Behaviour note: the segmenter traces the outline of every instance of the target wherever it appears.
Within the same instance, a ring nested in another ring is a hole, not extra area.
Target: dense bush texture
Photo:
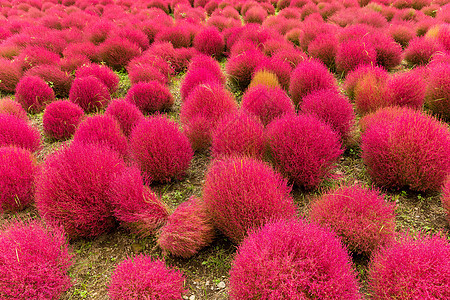
[[[450,120],[450,63],[435,66],[430,69],[428,80],[428,84],[425,96],[426,100],[426,105],[435,113],[439,115],[447,120]]]
[[[191,257],[204,247],[209,245],[212,241],[214,237],[215,231],[212,220],[207,212],[206,208],[202,199],[192,196],[189,200],[179,205],[169,217],[166,224],[158,231],[157,245],[166,253],[185,258]]]
[[[252,232],[242,243],[239,247],[230,271],[230,293],[231,299],[299,299],[361,299],[355,272],[352,267],[350,258],[338,237],[330,231],[315,224],[309,224],[302,220],[282,220],[272,223],[268,223],[259,230]]]
[[[137,107],[137,106],[124,99],[113,99],[109,104],[105,111],[105,115],[109,115],[114,117],[118,121],[123,133],[127,137],[129,137],[131,133],[134,128],[144,117],[142,113]]]
[[[26,76],[21,78],[16,87],[16,91],[15,96],[16,101],[21,104],[24,109],[28,112],[33,113],[38,113],[44,110],[45,106],[55,100],[55,95],[51,87],[47,85],[45,81],[39,77],[35,76]]]
[[[105,108],[110,101],[111,97],[107,87],[103,83],[101,80],[96,77],[92,76],[85,77],[77,78],[73,81],[70,91],[69,96],[69,100],[81,106],[86,113],[91,113],[96,112],[101,109]]]
[[[0,148],[0,213],[5,212],[14,212],[22,210],[28,206],[33,202],[35,186],[34,182],[38,171],[38,165],[36,159],[28,150],[13,146],[5,146]]]
[[[216,27],[212,26],[210,27],[206,27],[199,32],[195,37],[193,41],[193,47],[201,53],[218,58],[220,58],[224,49],[225,44],[224,39],[222,35]]]
[[[339,134],[334,131],[331,127],[313,115],[304,115],[294,116],[288,115],[274,121],[267,127],[266,134],[266,140],[272,161],[281,172],[294,183],[304,188],[309,189],[317,187],[323,180],[329,176],[331,171],[334,167],[343,151],[341,145]]]
[[[108,288],[108,295],[113,300],[136,299],[150,299],[179,300],[188,291],[184,289],[184,276],[182,272],[166,266],[165,262],[161,260],[156,260],[149,256],[139,255],[138,256],[127,258],[118,265],[111,275],[111,281]]]
[[[163,85],[157,81],[152,81],[148,82],[142,82],[138,83],[131,87],[127,94],[125,99],[131,103],[135,105],[144,113],[152,113],[156,111],[164,110],[169,108],[173,105],[174,101],[173,97],[169,90],[167,86]]]
[[[58,100],[47,105],[42,118],[43,124],[44,133],[49,137],[58,140],[64,140],[70,138],[75,132],[84,115],[83,109],[78,105],[72,102],[63,100]]]
[[[0,98],[0,114],[8,114],[13,115],[20,119],[27,121],[29,120],[26,112],[20,104],[14,100],[9,97],[3,97],[5,98]]]
[[[14,145],[28,150],[34,152],[40,149],[41,140],[40,139],[40,134],[37,128],[30,126],[26,120],[20,119],[13,115],[2,113],[0,113],[0,146]]]
[[[292,218],[297,211],[292,198],[289,194],[290,190],[285,179],[265,163],[252,158],[237,158],[215,159],[208,168],[203,189],[203,198],[208,212],[217,228],[237,244],[241,242],[251,228],[258,227],[270,220],[282,218]]]
[[[159,115],[142,120],[133,130],[129,142],[130,155],[139,167],[146,183],[157,182],[168,182],[174,179],[183,179],[193,157],[193,151],[188,139],[180,130],[177,124],[163,115]]]
[[[436,235],[432,236],[419,235],[414,237],[408,236],[401,237],[397,242],[388,245],[376,252],[370,261],[368,275],[370,288],[374,299],[450,299],[450,246],[447,239]]]
[[[35,220],[31,221],[13,220],[2,224],[0,228],[0,269],[1,278],[0,283],[0,298],[5,299],[59,299],[62,295],[71,285],[71,280],[68,274],[72,256],[69,251],[63,229],[46,226],[39,221]]]
[[[417,72],[409,71],[410,72],[398,73],[392,76],[387,80],[386,87],[385,98],[388,105],[393,106],[405,106],[421,110],[423,106],[425,98],[425,93],[427,88],[427,84],[424,80]]]
[[[450,171],[450,134],[448,127],[435,119],[420,112],[409,109],[405,109],[393,115],[390,122],[376,121],[385,114],[375,114],[362,135],[362,158],[373,181],[379,185],[390,188],[401,188],[406,186],[417,191],[432,191],[439,190],[446,176]]]
[[[371,189],[367,189],[359,185],[347,187],[343,186],[332,190],[317,198],[311,205],[309,216],[311,220],[323,225],[328,226],[341,237],[350,251],[358,253],[369,254],[380,246],[391,242],[395,236],[395,205],[386,202],[383,196],[377,190]]]
[[[85,237],[94,237],[111,229],[115,224],[111,205],[108,195],[108,187],[115,176],[124,170],[125,164],[114,150],[94,144],[74,144],[70,146],[65,145],[56,152],[48,156],[36,181],[36,205],[42,218],[49,223],[62,225],[70,238]]]
[[[442,205],[444,208],[447,214],[447,219],[450,224],[450,175],[448,175],[442,187],[442,192],[441,199]]]
[[[105,65],[90,64],[88,65],[84,65],[77,69],[75,73],[75,77],[78,78],[93,76],[97,78],[107,87],[110,94],[114,94],[117,90],[119,86],[119,76],[113,72],[114,71]]]

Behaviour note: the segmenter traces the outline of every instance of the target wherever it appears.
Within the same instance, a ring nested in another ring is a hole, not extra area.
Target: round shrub
[[[450,170],[450,133],[446,125],[431,117],[411,109],[404,109],[391,118],[389,122],[376,121],[384,114],[376,114],[372,117],[372,121],[362,135],[362,158],[367,170],[373,181],[381,186],[392,188],[402,188],[406,186],[413,190],[425,192],[439,190]]]
[[[362,40],[349,40],[344,42],[338,45],[335,61],[336,65],[336,71],[339,73],[345,74],[355,69],[361,65],[376,65],[377,53],[372,44]]]
[[[141,82],[134,85],[130,88],[124,100],[126,100],[135,105],[144,113],[154,113],[152,112],[168,109],[173,105],[174,101],[173,97],[169,90],[167,86],[163,85],[157,81],[152,81],[148,82]]]
[[[164,261],[160,260],[156,260],[149,256],[139,255],[134,257],[128,258],[120,263],[113,272],[111,276],[111,281],[108,287],[108,295],[112,300],[133,299],[153,299],[178,300],[182,298],[183,294],[188,292],[183,288],[185,280],[184,276],[181,271],[167,267]]]
[[[192,71],[198,69],[206,69],[211,72],[212,72],[215,78],[219,79],[218,81],[222,84],[226,84],[226,79],[224,74],[218,61],[211,57],[203,54],[198,54],[193,57],[190,62],[189,67],[189,71]]]
[[[270,88],[281,88],[280,84],[276,75],[271,71],[269,71],[265,69],[260,69],[253,74],[252,79],[248,87],[248,89],[250,89],[255,86],[258,85],[264,85]]]
[[[272,58],[265,61],[259,66],[255,69],[255,73],[261,70],[265,70],[274,74],[275,74],[278,81],[282,88],[287,91],[289,88],[290,80],[291,76],[292,68],[289,62],[276,58]],[[252,79],[254,79],[254,74]]]
[[[78,68],[75,73],[75,77],[78,78],[92,76],[96,77],[107,87],[110,94],[114,94],[118,90],[119,84],[119,76],[113,72],[114,71],[105,65],[91,64],[87,64],[89,65],[84,65]]]
[[[226,72],[233,83],[234,82],[241,90],[245,90],[251,81],[254,70],[266,59],[264,55],[259,51],[255,50],[250,50],[237,55],[235,55],[229,58],[226,65]]]
[[[45,81],[39,77],[35,76],[23,76],[17,84],[16,89],[15,98],[17,102],[21,104],[24,109],[28,112],[33,113],[38,113],[44,110],[45,106],[55,100],[55,95],[51,87],[47,85]]]
[[[352,266],[350,257],[338,237],[332,231],[314,224],[309,224],[302,220],[281,220],[266,225],[250,234],[239,247],[230,271],[230,286],[229,291],[231,299],[320,299],[361,299],[356,274]]]
[[[266,141],[273,162],[282,173],[296,184],[307,189],[311,189],[316,187],[328,176],[343,152],[341,146],[339,134],[333,130],[330,126],[322,121],[318,117],[311,115],[287,115],[272,122],[266,129]]]
[[[26,120],[20,119],[15,116],[10,114],[0,113],[0,147],[14,145],[28,150],[31,152],[35,152],[39,150],[41,146],[40,134],[37,128],[30,126]]]
[[[450,64],[441,64],[430,68],[428,79],[428,85],[426,89],[425,98],[426,105],[433,113],[437,114],[446,119],[450,121]]]
[[[448,241],[445,237],[441,237],[437,235],[431,236],[420,235],[415,237],[405,235],[396,242],[387,245],[375,253],[370,262],[368,274],[369,284],[373,297],[379,299],[450,299],[450,246]]]
[[[145,182],[149,183],[154,182],[169,182],[172,178],[181,179],[185,174],[189,166],[193,156],[193,151],[186,136],[180,130],[177,124],[162,115],[156,116],[144,119],[136,125],[131,134],[129,144],[130,155],[139,167],[143,175]]]
[[[56,65],[40,65],[32,68],[25,72],[24,76],[38,76],[42,78],[46,82],[52,82],[52,88],[54,91],[56,97],[65,98],[69,96],[70,89],[73,81],[73,77],[66,72],[62,71],[60,67]]]
[[[318,59],[323,62],[326,66],[332,70],[336,69],[335,68],[335,59],[338,47],[338,40],[336,35],[328,33],[321,33],[313,40],[309,43],[308,48],[308,53],[313,57]]]
[[[60,228],[56,228],[47,226],[36,220],[25,221],[19,220],[4,222],[0,228],[0,247],[2,250],[0,254],[0,274],[2,274],[2,280],[0,280],[0,298],[5,299],[59,299],[65,291],[69,289],[71,285],[71,280],[68,274],[69,269],[72,263],[72,255],[70,254],[64,231]]]
[[[28,117],[26,112],[20,104],[9,97],[2,97],[4,98],[0,98],[0,114],[9,114],[15,116],[20,119],[27,121],[29,121]]]
[[[214,223],[215,227],[221,231],[235,243],[239,244],[247,234],[250,229],[258,227],[270,220],[283,218],[287,219],[295,216],[296,210],[287,182],[283,177],[264,162],[248,157],[232,157],[213,161],[208,168],[203,189],[203,197],[207,211]]]
[[[109,115],[115,118],[118,122],[124,135],[128,138],[134,128],[144,117],[144,116],[137,106],[124,99],[113,99],[109,104],[105,111],[105,115]]]
[[[69,96],[69,100],[78,105],[87,113],[92,113],[104,108],[108,104],[111,99],[111,97],[107,87],[97,77],[91,76],[86,77],[78,78],[74,80],[70,90]]]
[[[75,132],[84,115],[83,109],[78,105],[69,101],[63,100],[58,100],[47,105],[42,118],[43,124],[44,133],[49,137],[58,140],[65,140],[70,138]]]
[[[361,68],[361,74],[357,80],[353,90],[354,96],[354,100],[357,112],[361,115],[376,111],[378,109],[389,105],[389,99],[386,98],[386,86],[388,81],[389,75],[386,71],[379,69],[374,69],[370,67],[366,68]],[[358,68],[355,72],[359,72]],[[367,69],[367,73],[363,71]]]
[[[431,59],[434,54],[439,51],[445,51],[441,44],[434,40],[424,37],[417,37],[412,39],[407,47],[404,52],[404,58],[409,64],[414,65],[426,65]]]
[[[198,32],[193,41],[193,47],[199,52],[205,54],[209,56],[213,56],[217,58],[221,57],[224,50],[225,44],[224,39],[222,35],[217,28],[212,26],[213,27],[207,27]]]
[[[183,80],[181,84],[180,91],[182,101],[186,100],[189,95],[198,85],[205,84],[207,85],[212,84],[223,84],[217,76],[215,76],[214,72],[208,68],[204,68],[200,67],[194,68],[190,67]]]
[[[179,24],[179,25],[171,27],[166,27],[159,31],[155,38],[155,42],[170,42],[174,48],[191,47],[191,36],[188,28],[184,26]]]
[[[367,189],[360,185],[347,187],[343,186],[332,190],[317,198],[311,205],[309,214],[309,218],[313,221],[323,225],[328,226],[342,238],[350,251],[369,255],[379,247],[388,243],[392,242],[395,236],[395,204],[387,203],[377,189]]]
[[[307,60],[299,63],[296,68],[292,71],[291,76],[289,91],[292,100],[296,106],[300,103],[302,98],[311,92],[319,89],[336,88],[337,84],[335,79],[324,64],[316,60]]]
[[[127,64],[135,57],[139,56],[141,53],[141,48],[127,39],[116,36],[111,36],[106,39],[102,44],[98,46],[98,50],[97,55],[100,60],[105,62],[107,66],[108,66],[115,70],[120,70],[126,67]]]
[[[106,232],[115,226],[115,222],[110,201],[108,195],[108,187],[115,176],[125,169],[125,164],[116,152],[106,147],[95,144],[86,144],[74,143],[72,146],[65,145],[53,154],[49,155],[44,163],[36,181],[36,189],[35,202],[40,215],[47,223],[62,225],[70,238],[87,237],[93,237]]]
[[[160,69],[154,67],[150,64],[144,64],[138,63],[140,64],[132,64],[127,66],[128,75],[130,80],[131,85],[134,85],[138,83],[143,82],[157,81],[164,85],[168,84],[168,76],[162,73]]]
[[[402,59],[402,48],[393,38],[388,35],[379,31],[369,36],[369,39],[373,46],[376,52],[376,64],[388,70],[390,70],[394,68],[401,63]]]
[[[227,116],[220,120],[212,134],[212,157],[217,158],[223,156],[249,156],[262,160],[265,151],[264,134],[264,128],[259,118],[255,115],[244,112],[240,112],[235,115]]]
[[[206,210],[204,203],[201,199],[192,196],[188,201],[181,203],[169,217],[166,224],[158,231],[157,245],[163,250],[163,253],[168,253],[185,258],[191,257],[203,248],[209,245],[213,240],[215,232],[212,221]]]
[[[17,146],[4,146],[0,148],[0,190],[2,191],[0,195],[0,213],[5,212],[14,212],[23,210],[33,202],[35,186],[34,181],[39,168],[35,157],[28,150],[16,147]]]
[[[408,71],[410,72],[397,73],[389,78],[386,83],[385,98],[388,105],[393,106],[405,106],[419,110],[421,110],[423,106],[425,99],[425,94],[427,87],[425,80],[417,73],[412,71]]]
[[[352,129],[355,121],[355,117],[352,105],[347,98],[334,89],[321,89],[313,92],[304,97],[299,108],[303,113],[315,115],[330,125],[340,136],[342,141],[346,141],[350,138]]]
[[[374,80],[383,84],[388,80],[389,74],[386,70],[380,67],[376,66],[372,66],[362,65],[353,71],[349,72],[346,77],[343,86],[344,91],[351,100],[355,100],[356,94],[355,96],[356,89],[361,80],[363,80],[366,76],[370,76]],[[361,89],[357,91],[361,94]]]

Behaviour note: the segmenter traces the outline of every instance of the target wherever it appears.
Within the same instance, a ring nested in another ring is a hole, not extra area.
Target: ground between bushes
[[[63,295],[62,299],[108,299],[107,290],[111,274],[117,265],[126,258],[141,253],[165,259],[167,264],[182,270],[186,278],[185,286],[189,291],[184,298],[192,300],[197,299],[219,300],[228,299],[228,273],[237,247],[219,232],[213,243],[190,259],[181,259],[164,255],[156,246],[155,237],[143,239],[133,235],[118,226],[116,230],[93,239],[83,239],[69,242],[74,254],[73,265],[70,269],[69,274],[73,281],[73,286]],[[426,194],[405,190],[394,191],[382,190],[386,195],[386,200],[397,204],[397,231],[404,231],[434,233],[442,232],[450,237],[450,228],[446,222],[445,213],[441,205],[438,193]],[[300,216],[307,214],[308,206],[312,198],[316,197],[325,191],[340,184],[348,184],[361,183],[370,186],[371,183],[361,159],[359,146],[356,144],[347,148],[334,172],[333,178],[322,183],[316,191],[306,192],[294,186],[292,192]],[[184,180],[162,185],[152,185],[151,187],[171,209],[175,209],[177,205],[185,201],[192,195],[201,196],[204,175],[210,160],[209,152],[205,151],[200,153],[196,153]],[[368,298],[370,292],[367,288],[367,268],[368,258],[354,255],[353,261],[361,282],[361,292]],[[42,133],[42,114],[31,116],[32,121],[41,131],[44,146],[37,159],[42,160],[51,152],[57,149],[62,143],[49,141]],[[179,75],[173,79],[170,85],[175,101],[173,108],[167,112],[173,119],[177,121],[181,102],[179,88],[183,75]],[[125,95],[130,85],[127,75],[123,73],[118,73],[121,79],[119,93],[115,96],[120,97]],[[22,212],[16,214],[24,218],[39,218],[37,210],[33,206]],[[229,84],[229,87],[239,101],[242,94]],[[6,220],[15,215],[5,215]]]

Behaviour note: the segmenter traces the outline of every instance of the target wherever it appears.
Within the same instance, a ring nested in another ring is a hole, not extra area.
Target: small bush
[[[429,69],[428,84],[426,89],[425,98],[426,106],[434,113],[439,115],[443,118],[450,120],[450,69],[449,71],[450,64],[441,64]]]
[[[281,60],[277,58],[272,58],[265,61],[253,71],[257,72],[263,70],[271,72],[276,75],[276,77],[279,83],[284,90],[288,90],[289,88],[290,81],[292,69],[289,62]],[[254,73],[253,79],[255,75]]]
[[[55,65],[41,65],[32,68],[25,72],[24,76],[38,76],[42,78],[45,82],[51,86],[55,93],[56,97],[64,98],[68,97],[73,80],[72,76],[71,76],[66,72],[62,71],[59,66]]]
[[[118,122],[124,135],[128,138],[134,128],[144,117],[144,116],[137,106],[124,99],[113,99],[109,104],[105,111],[105,115],[109,115],[115,118]]]
[[[385,84],[390,74],[384,69],[380,67],[376,66],[369,66],[363,65],[351,72],[349,72],[345,79],[343,86],[344,91],[351,100],[355,100],[356,94],[356,89],[358,85],[367,75],[370,79],[371,78],[377,82],[380,82],[382,86]],[[361,93],[361,89],[357,92]],[[364,93],[360,94],[363,95]]]
[[[414,29],[410,26],[399,24],[392,24],[389,28],[389,33],[394,40],[404,48],[406,48],[411,40],[416,36]]]
[[[390,99],[386,98],[386,88],[389,74],[384,70],[368,67],[366,73],[361,73],[360,78],[356,80],[356,83],[354,89],[354,100],[357,112],[362,115],[376,111],[378,109],[389,105]],[[360,68],[363,70],[365,68]],[[357,72],[358,70],[354,71]]]
[[[356,40],[349,40],[341,43],[338,47],[335,60],[336,66],[336,71],[344,75],[362,65],[376,65],[377,53],[373,45],[367,41],[354,39]]]
[[[71,280],[68,274],[69,269],[72,264],[72,255],[70,254],[64,231],[60,228],[56,228],[47,226],[36,220],[30,221],[14,220],[3,223],[0,229],[0,247],[2,250],[0,254],[0,274],[2,274],[2,279],[0,282],[0,297],[4,299],[57,299],[63,296],[63,293],[71,287]]]
[[[410,72],[397,73],[389,78],[386,84],[385,98],[390,106],[405,106],[419,110],[423,109],[423,105],[425,100],[425,94],[427,87],[425,80],[417,73],[412,71],[408,71]]]
[[[135,105],[144,113],[151,113],[168,109],[173,105],[174,101],[173,97],[169,90],[167,86],[163,85],[157,81],[152,81],[148,82],[144,82],[138,83],[131,87],[124,99]]]
[[[181,25],[177,26],[169,27],[164,28],[156,35],[155,40],[156,43],[161,42],[170,42],[174,48],[191,47],[191,36],[189,30],[185,27]]]
[[[189,95],[198,85],[205,84],[207,85],[212,84],[223,84],[218,77],[216,77],[213,71],[208,68],[204,68],[200,67],[194,68],[190,67],[181,83],[180,92],[182,101],[185,101]]]
[[[237,157],[213,161],[208,168],[203,189],[203,198],[208,212],[216,227],[235,243],[239,244],[247,234],[250,229],[259,227],[270,220],[283,218],[288,219],[295,216],[296,210],[293,200],[289,193],[290,188],[284,178],[265,163],[253,158],[241,158]]]
[[[92,64],[84,65],[77,69],[75,73],[75,77],[78,78],[92,76],[96,77],[107,87],[110,94],[114,94],[118,90],[119,84],[119,76],[113,72],[114,71],[105,65]]]
[[[337,161],[343,152],[339,136],[330,126],[322,121],[318,117],[311,115],[287,115],[272,122],[266,129],[266,140],[273,162],[284,175],[296,184],[307,189],[311,189],[317,187],[325,178],[329,176]]]
[[[210,244],[214,238],[215,232],[212,221],[206,210],[204,203],[201,199],[192,196],[189,200],[179,205],[168,219],[167,223],[159,230],[158,235],[157,243],[164,253],[168,253],[185,258],[189,258],[196,254],[200,250]]]
[[[164,75],[159,68],[154,67],[150,64],[143,64],[139,63],[139,64],[128,65],[127,68],[129,78],[132,85],[142,82],[158,81],[160,84],[164,85],[168,84],[168,76]]]
[[[233,56],[228,59],[226,66],[226,72],[231,80],[242,90],[245,90],[251,81],[254,70],[266,59],[264,55],[259,51],[254,50],[250,50],[242,53],[243,54]]]
[[[163,116],[154,116],[143,120],[136,125],[131,134],[129,144],[130,154],[139,167],[143,175],[145,182],[149,183],[154,182],[169,182],[173,178],[182,180],[189,166],[193,156],[193,151],[186,136],[180,131],[177,124]]]
[[[115,36],[113,36],[106,39],[102,44],[98,46],[98,50],[97,55],[102,62],[103,60],[106,64],[108,66],[115,70],[119,70],[124,69],[129,62],[135,57],[139,56],[141,53],[141,48],[127,39]]]
[[[273,72],[265,70],[266,69],[262,69],[255,72],[251,81],[248,87],[250,89],[255,86],[258,85],[264,85],[270,88],[281,88],[280,84],[279,84],[277,76]]]
[[[444,51],[442,45],[434,40],[424,37],[418,37],[411,40],[408,46],[404,52],[404,58],[409,64],[414,65],[426,65],[431,59],[434,54],[439,51]]]
[[[107,87],[97,77],[91,76],[87,76],[89,77],[76,78],[73,82],[69,95],[69,100],[74,103],[79,105],[87,113],[92,113],[104,108],[111,101],[111,96],[109,92]]]
[[[20,80],[16,87],[16,91],[15,96],[17,102],[21,104],[24,109],[28,112],[33,113],[38,113],[43,111],[46,105],[54,101],[55,99],[55,95],[51,87],[46,84],[44,80],[39,77],[35,76],[23,76]]]
[[[188,292],[184,288],[184,284],[185,278],[181,271],[166,267],[165,261],[156,260],[149,256],[139,255],[127,259],[121,262],[112,273],[111,277],[111,281],[108,287],[108,295],[112,300],[133,299],[154,299],[177,300],[181,299],[183,295]]]
[[[69,101],[62,100],[58,100],[48,105],[45,110],[42,118],[44,133],[49,137],[58,140],[65,140],[70,138],[75,132],[84,115],[83,109],[78,105]]]
[[[40,134],[38,130],[30,125],[28,123],[26,120],[17,118],[16,116],[10,114],[0,113],[0,147],[7,146],[15,146],[23,148],[33,152],[40,150],[41,146]]]
[[[225,84],[226,83],[226,79],[224,74],[218,61],[211,57],[203,54],[198,54],[193,57],[190,62],[189,67],[189,71],[193,71],[197,69],[206,69],[214,74],[214,77],[218,79],[218,80],[221,84]]]
[[[26,70],[39,65],[58,65],[60,58],[58,54],[54,52],[48,50],[47,48],[39,46],[35,46],[29,45],[22,50],[20,54],[17,58],[17,61],[20,65],[23,70]]]
[[[199,32],[195,37],[193,41],[193,47],[199,52],[205,54],[209,56],[213,56],[216,58],[220,58],[224,50],[225,44],[223,36],[216,27],[206,27]]]
[[[239,247],[230,271],[230,299],[305,299],[309,298],[324,299],[361,299],[356,273],[352,267],[351,259],[341,242],[332,231],[314,224],[309,224],[302,220],[283,220],[267,224],[260,229],[251,233]]]
[[[17,84],[21,78],[22,72],[18,64],[14,62],[7,59],[0,58],[0,91],[7,93],[14,93]]]
[[[450,246],[447,239],[436,235],[432,236],[421,235],[413,237],[405,235],[396,242],[385,246],[374,254],[369,264],[368,279],[369,277],[369,285],[373,296],[377,299],[446,299],[450,298]]]
[[[2,97],[4,98],[0,98],[0,114],[9,114],[15,116],[20,119],[27,121],[29,120],[26,112],[20,104],[9,97]]]
[[[325,33],[320,34],[313,40],[308,44],[308,53],[313,57],[321,61],[331,70],[335,70],[335,58],[337,53],[338,47],[338,42],[337,37],[333,34]]]

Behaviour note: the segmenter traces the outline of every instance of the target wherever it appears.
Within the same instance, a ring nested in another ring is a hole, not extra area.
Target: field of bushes
[[[450,2],[446,0],[103,0],[0,0],[0,250],[0,299],[206,299],[450,299]]]

